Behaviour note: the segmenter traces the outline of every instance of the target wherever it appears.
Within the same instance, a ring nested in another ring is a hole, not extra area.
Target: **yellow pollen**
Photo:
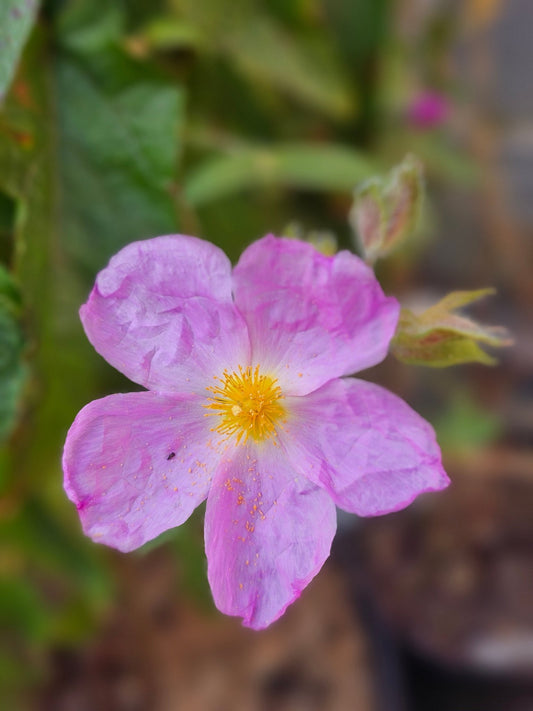
[[[237,444],[244,443],[251,437],[255,442],[276,437],[276,424],[285,418],[285,410],[280,402],[283,398],[281,389],[277,383],[277,379],[260,373],[259,366],[242,368],[238,365],[238,371],[230,372],[225,370],[222,377],[216,377],[217,384],[206,389],[213,394],[208,398],[209,404],[204,406],[209,410],[208,415],[217,415],[220,423],[213,429],[228,438],[235,435]]]

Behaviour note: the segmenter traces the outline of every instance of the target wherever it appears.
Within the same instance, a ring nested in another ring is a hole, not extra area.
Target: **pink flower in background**
[[[409,122],[417,128],[424,129],[429,129],[434,128],[442,124],[447,118],[449,114],[449,104],[447,99],[444,95],[435,91],[427,90],[420,93],[413,99],[408,108],[407,113]]]
[[[243,617],[244,624],[259,630],[277,619],[317,573],[328,556],[336,527],[336,506],[366,517],[405,508],[420,492],[443,489],[448,483],[431,426],[395,395],[374,384],[344,376],[373,365],[385,357],[398,320],[399,304],[383,293],[371,269],[347,251],[328,258],[306,243],[267,236],[247,248],[233,271],[225,254],[212,244],[187,236],[166,236],[131,244],[120,251],[97,277],[95,287],[80,313],[89,341],[108,362],[148,391],[111,395],[82,408],[68,434],[63,459],[66,492],[77,507],[85,533],[97,541],[127,552],[183,522],[206,497],[205,538],[209,580],[217,607],[225,613]]]

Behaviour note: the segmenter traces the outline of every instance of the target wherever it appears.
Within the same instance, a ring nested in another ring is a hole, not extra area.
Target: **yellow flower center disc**
[[[277,384],[277,379],[269,375],[261,374],[259,366],[243,368],[239,366],[237,372],[224,371],[222,378],[215,377],[217,384],[206,389],[212,393],[206,408],[213,412],[206,413],[219,415],[220,423],[212,429],[228,438],[235,434],[237,444],[244,443],[250,438],[257,442],[276,437],[276,424],[285,417],[285,410],[279,401],[283,399],[281,388]]]

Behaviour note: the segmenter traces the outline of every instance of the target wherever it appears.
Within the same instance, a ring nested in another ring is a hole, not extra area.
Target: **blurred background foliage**
[[[49,646],[85,640],[113,594],[113,555],[82,538],[75,512],[62,492],[60,457],[65,434],[77,411],[92,398],[134,387],[99,358],[86,340],[77,315],[97,272],[120,247],[133,240],[179,231],[211,239],[235,259],[246,244],[267,232],[282,233],[294,219],[301,234],[313,230],[336,233],[341,246],[354,248],[347,218],[355,185],[413,152],[424,162],[431,184],[471,185],[479,175],[462,151],[460,137],[438,123],[424,127],[411,118],[408,108],[416,95],[428,87],[453,101],[454,90],[443,59],[454,31],[455,13],[431,15],[415,41],[397,32],[393,0],[114,0],[42,0],[4,0],[0,5],[0,431],[3,444],[0,460],[0,626],[0,685],[13,692],[43,674],[43,653]],[[442,417],[445,444],[469,445],[468,424],[474,421],[473,443],[494,438],[499,425],[463,396]],[[171,538],[194,589],[203,574],[201,517],[184,533],[172,533]],[[425,244],[416,240],[409,250],[381,270],[385,280],[400,285]],[[426,236],[435,218],[430,206],[425,219]],[[423,73],[416,60],[423,55]]]

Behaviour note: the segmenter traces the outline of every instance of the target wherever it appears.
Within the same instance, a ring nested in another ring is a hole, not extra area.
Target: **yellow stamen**
[[[230,372],[225,370],[222,377],[214,378],[219,384],[206,388],[214,395],[208,398],[209,402],[205,407],[210,411],[207,415],[219,415],[220,423],[213,429],[228,438],[235,434],[237,444],[246,442],[250,437],[256,441],[268,439],[276,436],[276,425],[285,418],[285,410],[280,402],[283,398],[281,389],[277,383],[277,379],[269,375],[260,374],[259,366],[242,368],[238,365],[238,371]]]

